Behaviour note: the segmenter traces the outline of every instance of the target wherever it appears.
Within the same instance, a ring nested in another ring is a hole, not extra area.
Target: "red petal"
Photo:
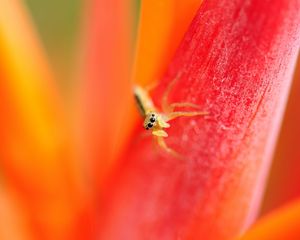
[[[133,72],[133,81],[142,85],[155,81],[161,77],[179,45],[182,38],[193,18],[202,1],[203,0],[159,0],[161,1],[143,0],[141,4],[139,25],[135,60],[135,64]]]
[[[107,186],[107,190],[104,195],[101,229],[102,239],[226,239],[236,236],[249,226],[256,214],[281,120],[291,80],[291,76],[299,46],[300,27],[299,0],[250,1],[238,0],[211,0],[203,2],[176,55],[154,97],[157,103],[167,86],[176,76],[180,77],[170,96],[170,101],[189,101],[197,104],[210,113],[208,117],[183,118],[172,122],[167,143],[185,158],[178,159],[154,147],[150,138],[141,139],[136,135],[131,146]]]

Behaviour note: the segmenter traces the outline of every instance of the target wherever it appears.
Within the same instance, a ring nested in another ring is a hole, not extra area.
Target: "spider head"
[[[157,115],[153,112],[151,112],[147,114],[146,115],[144,123],[144,128],[147,130],[151,129],[156,125],[157,121]]]

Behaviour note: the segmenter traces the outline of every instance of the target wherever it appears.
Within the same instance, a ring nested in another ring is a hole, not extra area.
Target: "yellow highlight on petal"
[[[57,120],[58,113],[49,111],[51,105],[55,105],[57,101],[52,84],[53,80],[44,57],[40,50],[41,48],[34,33],[30,31],[31,27],[24,13],[15,0],[1,0],[0,5],[0,60],[2,67],[7,79],[5,83],[7,90],[11,97],[15,102],[21,117],[29,128],[33,135],[35,134],[40,144],[50,151],[54,150],[52,144],[56,141],[58,132],[52,124],[53,119]]]

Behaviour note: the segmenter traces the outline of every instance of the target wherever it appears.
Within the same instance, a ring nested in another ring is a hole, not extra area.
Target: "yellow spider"
[[[170,127],[169,121],[182,116],[188,116],[207,115],[207,112],[195,111],[173,111],[177,107],[190,107],[199,109],[199,106],[192,103],[185,102],[179,103],[174,103],[168,104],[167,98],[169,93],[177,78],[170,83],[165,92],[162,98],[162,111],[164,111],[160,113],[154,105],[152,100],[148,93],[150,89],[145,88],[145,89],[140,86],[134,86],[134,94],[137,105],[141,114],[144,118],[144,128],[147,130],[151,130],[153,135],[157,138],[158,145],[164,149],[168,152],[174,155],[178,155],[173,149],[169,148],[165,142],[164,138],[168,136],[167,132],[163,129]]]

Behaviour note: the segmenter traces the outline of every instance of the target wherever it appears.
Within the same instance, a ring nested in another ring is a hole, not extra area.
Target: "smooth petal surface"
[[[71,202],[77,192],[77,179],[74,175],[74,161],[71,164],[69,134],[61,103],[58,97],[56,85],[41,47],[38,41],[30,20],[25,10],[20,2],[16,0],[0,0],[0,93],[1,97],[0,108],[1,115],[0,124],[0,156],[1,172],[6,185],[13,189],[26,207],[27,219],[30,224],[31,229],[38,239],[45,239],[52,238],[58,239],[64,235],[72,221],[75,211],[76,200]]]
[[[188,0],[184,1],[178,0],[165,0],[159,1],[143,0],[141,3],[141,9],[139,27],[136,53],[135,66],[133,74],[133,81],[142,85],[145,85],[156,81],[161,78],[180,43],[186,31],[202,1],[203,0]]]
[[[283,239],[296,240],[300,239],[300,231],[299,227],[300,217],[300,200],[290,203],[286,206],[276,210],[272,212],[258,221],[249,231],[245,233],[245,235],[238,239],[242,240],[256,240],[260,239],[267,240],[281,240]]]
[[[102,218],[99,231],[102,239],[219,239],[229,239],[238,235],[245,230],[254,219],[259,206],[264,184],[286,101],[296,58],[299,49],[300,21],[298,0],[275,1],[243,0],[212,0],[203,2],[172,62],[167,73],[153,96],[156,103],[160,102],[161,97],[167,86],[176,76],[180,77],[170,95],[170,102],[193,102],[209,113],[207,117],[182,118],[172,121],[167,144],[181,154],[184,158],[178,159],[153,146],[151,138],[143,139],[139,138],[139,133],[132,139],[132,143],[107,185],[102,204]]]

